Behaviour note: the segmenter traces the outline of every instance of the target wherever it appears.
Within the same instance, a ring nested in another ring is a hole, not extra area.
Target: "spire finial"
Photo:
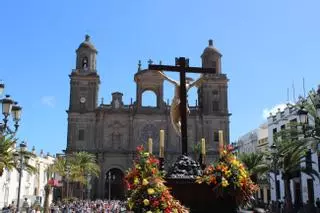
[[[141,71],[141,60],[139,60],[138,63],[138,71]]]
[[[90,37],[87,33],[85,36],[85,41],[90,41]]]
[[[211,39],[209,39],[209,46],[213,46],[213,40]]]
[[[150,65],[154,63],[153,62],[150,58],[148,61],[149,66]]]

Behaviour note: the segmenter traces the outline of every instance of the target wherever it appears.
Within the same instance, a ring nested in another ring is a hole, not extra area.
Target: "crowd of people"
[[[105,201],[101,200],[91,201],[85,201],[81,200],[83,201],[75,201],[67,203],[62,203],[60,202],[56,203],[52,203],[50,207],[51,213],[86,213],[92,212],[111,213],[116,213],[127,212],[126,209],[126,203],[122,201],[116,200]]]
[[[116,200],[98,200],[94,201],[80,200],[81,201],[63,202],[55,202],[51,203],[49,209],[51,213],[89,213],[93,212],[100,213],[121,213],[128,212],[126,207],[126,203],[124,201]],[[20,212],[34,213],[37,213],[44,212],[40,210],[39,206],[35,207],[27,207],[22,206],[20,210]],[[0,212],[5,213],[13,213],[17,212],[15,206],[13,205],[11,206],[5,207]]]

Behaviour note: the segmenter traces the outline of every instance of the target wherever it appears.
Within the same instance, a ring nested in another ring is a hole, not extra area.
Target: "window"
[[[212,93],[212,95],[218,95],[218,91],[217,90],[213,90]]]
[[[216,61],[212,61],[211,64],[212,68],[216,68]]]
[[[312,202],[310,203],[314,203],[314,191],[313,180],[311,179],[307,179],[308,196],[308,200]]]
[[[216,130],[213,134],[213,138],[214,142],[219,142],[219,134]]]
[[[311,150],[308,150],[306,154],[306,167],[309,171],[312,170],[312,161]]]
[[[280,182],[278,179],[276,182],[276,199],[279,200],[280,200]]]
[[[89,69],[88,68],[88,58],[86,57],[84,57],[82,61],[82,68],[85,70]]]
[[[273,130],[273,134],[274,136],[277,132],[277,128],[274,128]]]
[[[142,99],[141,106],[144,107],[157,107],[157,95],[154,91],[148,90],[147,90],[142,93]]]
[[[218,111],[219,111],[219,102],[217,101],[213,101],[212,104],[212,108],[213,112]]]
[[[80,129],[78,133],[78,140],[83,141],[84,139],[84,130],[82,129]]]
[[[296,123],[297,125],[297,120],[296,118],[291,120],[290,121],[290,133],[292,140],[298,140],[298,129]]]
[[[318,154],[318,170],[320,173],[320,154]]]

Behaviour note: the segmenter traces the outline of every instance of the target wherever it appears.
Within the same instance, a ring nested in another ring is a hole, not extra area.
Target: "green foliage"
[[[88,180],[87,176],[89,175],[91,176],[98,177],[100,172],[100,168],[98,164],[96,163],[96,159],[95,155],[92,154],[87,152],[77,152],[72,154],[69,160],[70,160],[70,165],[72,165],[71,179],[76,182],[78,182],[84,185],[88,184],[87,180]]]
[[[0,136],[0,177],[2,176],[4,169],[12,170],[13,169],[19,169],[19,159],[16,158],[21,156],[25,159],[29,159],[37,157],[36,156],[36,155],[26,150],[20,150],[15,148],[15,144],[17,143],[17,139],[10,135],[3,135],[5,136]],[[37,171],[35,167],[31,165],[27,162],[25,162],[24,165],[24,170],[25,170],[30,173],[34,173]]]
[[[12,170],[12,169],[16,167],[16,163],[14,158],[14,154],[15,150],[14,151],[14,146],[17,140],[12,137],[0,136],[0,177],[2,176],[4,169]]]
[[[313,178],[320,178],[318,173],[312,168],[306,168],[306,153],[308,152],[310,145],[307,139],[302,137],[302,131],[301,124],[296,122],[290,122],[287,128],[274,135],[274,142],[276,149],[271,153],[268,154],[273,158],[272,165],[273,169],[280,169],[284,183],[286,202],[286,207],[289,212],[292,210],[292,197],[290,187],[290,180],[298,176],[301,172],[306,174]],[[275,170],[272,172],[276,172]]]
[[[317,114],[317,110],[320,106],[320,96],[315,90],[311,90],[308,95],[308,97],[299,102],[296,107],[305,109],[308,113],[308,117],[309,121],[307,125],[306,123],[305,129],[305,133],[306,137],[314,139],[310,141],[312,146],[313,150],[317,150],[317,148],[320,142],[320,118]]]
[[[241,155],[240,153],[239,159],[243,162],[247,169],[250,175],[252,180],[255,182],[257,182],[259,178],[257,177],[263,177],[270,169],[269,165],[266,163],[264,159],[265,155],[262,153],[242,153]]]
[[[92,154],[87,152],[77,152],[70,154],[65,157],[57,157],[52,167],[52,171],[59,174],[61,177],[65,178],[68,176],[69,180],[73,182],[78,182],[85,185],[87,184],[87,178],[85,178],[89,175],[96,177],[98,177],[100,173],[100,168],[98,164],[96,163],[96,159],[95,155]]]
[[[57,157],[54,163],[50,169],[61,176],[63,180],[67,180],[70,183],[79,183],[82,188],[90,183],[88,181],[88,176],[94,177],[98,177],[100,173],[100,168],[96,161],[96,157],[92,154],[87,152],[75,152],[62,157]],[[67,195],[69,195],[69,191],[68,189]],[[71,193],[72,195],[72,190]]]

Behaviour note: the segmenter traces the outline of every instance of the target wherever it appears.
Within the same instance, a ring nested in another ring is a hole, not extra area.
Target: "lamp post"
[[[306,126],[308,122],[308,111],[302,106],[297,112],[298,117],[299,115],[299,120],[302,125],[302,129],[304,137],[306,137]]]
[[[68,163],[66,166],[66,182],[67,180],[66,187],[66,196],[68,200],[69,197],[69,182],[70,170],[70,166]]]
[[[17,212],[19,212],[20,203],[21,183],[23,172],[25,165],[28,163],[29,157],[24,155],[25,149],[26,151],[26,146],[27,146],[25,142],[21,142],[19,146],[19,151],[15,153],[15,157],[18,162],[18,165],[17,170],[19,174],[19,181],[18,190],[17,207]]]
[[[303,129],[303,133],[305,138],[310,137],[320,140],[320,84],[316,92],[310,94],[310,100],[305,100],[307,99],[302,100],[301,106],[300,107],[297,112],[297,114],[299,117],[300,122],[302,125]],[[312,114],[314,122],[314,128],[308,128],[308,132],[307,130],[308,120],[309,111],[305,109],[304,103],[305,103],[308,102],[314,106],[315,112],[316,113]]]
[[[3,123],[0,123],[0,135],[11,134],[15,134],[17,131],[19,126],[19,122],[21,118],[21,113],[22,109],[18,104],[18,103],[11,99],[10,95],[4,95],[6,96],[2,99],[0,99],[0,101],[2,105],[2,113],[4,117],[3,119]],[[13,130],[8,126],[9,116],[11,115],[15,124],[14,125],[14,130]],[[5,86],[4,84],[0,82],[0,97],[2,96]]]
[[[92,186],[91,185],[91,174],[88,174],[87,177],[88,184],[87,187],[87,199],[90,200],[91,200],[90,197],[92,196],[90,194]]]
[[[114,181],[115,179],[115,175],[112,175],[111,171],[109,171],[107,176],[108,180],[108,199],[110,202],[111,198],[111,181]]]
[[[272,157],[268,157],[267,159],[272,161],[271,162],[272,170],[274,174],[275,190],[275,194],[276,200],[278,199],[277,194],[278,194],[277,179],[278,168],[277,164],[279,159],[279,157],[277,153],[277,146],[274,144],[273,144],[270,146],[271,154]]]

